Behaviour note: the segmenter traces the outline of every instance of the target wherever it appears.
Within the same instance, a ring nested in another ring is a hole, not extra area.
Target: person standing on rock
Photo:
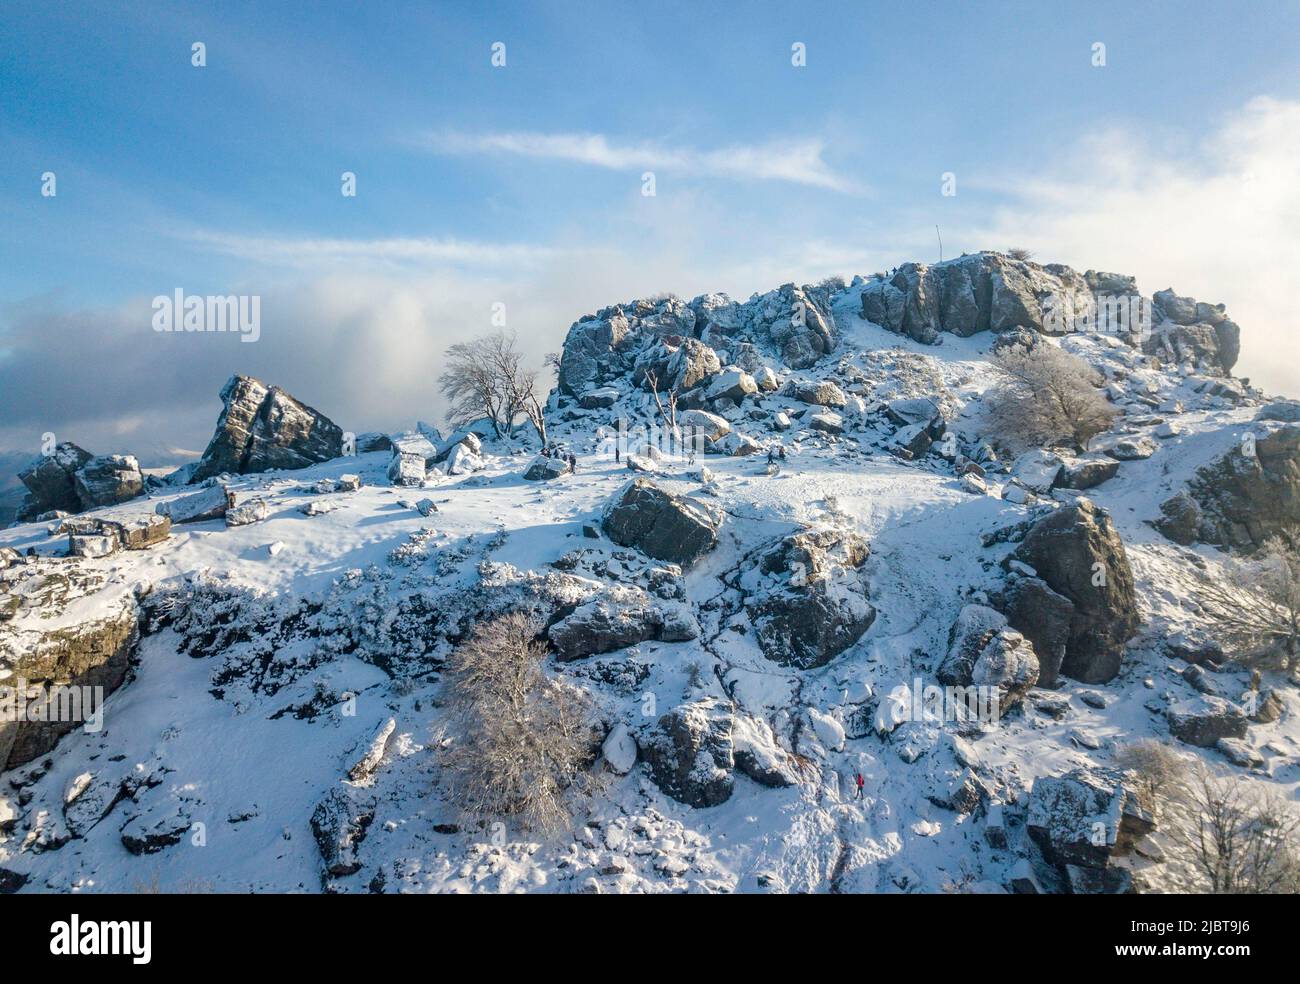
[[[863,795],[864,781],[864,777],[860,771],[856,775],[855,779],[856,787],[855,799],[862,799]]]

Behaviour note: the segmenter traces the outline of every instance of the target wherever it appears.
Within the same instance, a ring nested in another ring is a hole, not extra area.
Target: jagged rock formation
[[[602,524],[605,533],[614,543],[635,548],[651,557],[689,567],[716,545],[721,516],[704,505],[666,492],[647,480],[639,478],[630,482],[605,513]]]
[[[343,430],[320,412],[300,402],[278,387],[268,387],[259,380],[245,376],[233,376],[223,388],[219,396],[225,405],[218,421],[216,431],[190,478],[191,485],[221,474],[240,474],[278,469],[296,469],[337,457],[342,453]]]
[[[1040,777],[1034,784],[1026,822],[1028,833],[1049,863],[1056,866],[1067,889],[1075,894],[1126,893],[1134,890],[1130,871],[1117,862],[1131,853],[1137,843],[1155,828],[1152,820],[1117,776],[1102,770],[1080,769],[1059,777]]]
[[[753,594],[749,608],[756,636],[766,656],[775,662],[806,669],[824,665],[848,648],[864,634],[875,619],[876,611],[867,600],[867,589],[860,572],[870,554],[866,542],[857,534],[831,529],[811,529],[788,536],[760,556],[751,575],[742,582]]]
[[[1143,350],[1149,354],[1159,355],[1175,365],[1190,365],[1198,369],[1230,373],[1240,354],[1240,327],[1226,317],[1224,304],[1212,305],[1176,295],[1171,288],[1153,294],[1156,317],[1154,331],[1143,341]]]
[[[52,455],[38,457],[19,477],[29,492],[18,513],[19,520],[32,520],[52,512],[75,513],[129,501],[144,493],[144,477],[135,457],[119,455],[94,456],[72,443],[65,442],[58,445]]]
[[[1161,505],[1161,516],[1154,525],[1174,542],[1189,544],[1198,541],[1244,551],[1255,550],[1271,537],[1300,528],[1300,427],[1288,424],[1265,435],[1244,441],[1196,473],[1188,487]]]
[[[1133,577],[1124,546],[1109,515],[1084,498],[1054,512],[1036,523],[1013,553],[1015,559],[1031,567],[1052,591],[1069,601],[1074,607],[1061,673],[1083,682],[1098,683],[1113,679],[1118,672],[1125,644],[1139,625]]]

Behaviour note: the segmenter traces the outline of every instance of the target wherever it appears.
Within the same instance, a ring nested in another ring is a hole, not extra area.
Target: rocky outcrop
[[[278,469],[297,469],[338,457],[342,452],[343,432],[335,423],[316,410],[300,402],[279,387],[268,387],[259,380],[245,376],[233,376],[223,388],[219,396],[225,405],[218,421],[216,431],[190,478],[191,485],[221,474],[243,474]]]
[[[1186,489],[1161,505],[1162,516],[1154,524],[1173,541],[1185,544],[1198,541],[1242,551],[1254,551],[1270,538],[1300,526],[1300,426],[1286,425],[1265,435],[1242,442],[1210,464],[1200,468]]]
[[[1204,695],[1175,703],[1167,709],[1167,718],[1171,735],[1183,742],[1198,747],[1206,748],[1215,746],[1221,738],[1238,739],[1244,738],[1247,732],[1248,720],[1244,712],[1235,705],[1219,697]]]
[[[966,605],[962,610],[950,631],[948,652],[935,673],[939,682],[951,687],[988,687],[996,690],[999,713],[1016,705],[1039,679],[1039,662],[1032,646],[1021,634],[1010,629],[1004,616],[991,608],[981,605]]]
[[[234,504],[235,496],[222,485],[214,483],[208,487],[196,492],[168,501],[160,503],[154,508],[157,514],[168,517],[172,522],[177,524],[208,521],[223,518]]]
[[[1026,820],[1027,832],[1049,863],[1057,867],[1064,885],[1076,893],[1103,893],[1132,891],[1131,875],[1115,862],[1131,853],[1138,842],[1155,828],[1153,821],[1115,774],[1106,771],[1080,769],[1058,777],[1041,777],[1034,782]]]
[[[119,504],[140,496],[144,490],[144,480],[137,458],[127,455],[107,455],[93,458],[74,474],[78,497],[84,510]]]
[[[664,793],[689,806],[700,808],[716,806],[728,800],[735,786],[731,772],[735,764],[732,736],[733,713],[730,703],[714,698],[707,698],[680,706],[661,716],[654,727],[640,742],[642,756],[649,765],[651,778]]]
[[[617,650],[646,641],[680,642],[698,638],[701,628],[687,606],[673,602],[652,602],[644,592],[614,587],[603,596],[579,606],[548,629],[548,636],[561,660],[572,660]]]
[[[891,278],[869,281],[862,290],[862,316],[871,322],[924,343],[934,343],[943,331],[966,337],[984,331],[1000,333],[1022,328],[1044,331],[1044,305],[1051,299],[1070,305],[1090,296],[1095,288],[1086,277],[1062,265],[1041,266],[989,251],[935,264],[906,263]]]
[[[1153,294],[1155,323],[1150,334],[1142,341],[1145,353],[1161,356],[1165,361],[1179,365],[1188,365],[1200,371],[1229,374],[1237,361],[1240,351],[1240,328],[1226,316],[1224,304],[1212,305],[1176,295],[1171,288]]]
[[[133,598],[122,598],[113,614],[65,625],[57,603],[42,603],[18,585],[18,592],[34,604],[28,618],[0,624],[0,670],[9,671],[3,682],[6,702],[19,699],[12,688],[24,682],[26,714],[0,714],[0,771],[16,767],[48,753],[63,735],[84,725],[101,706],[99,701],[123,684],[139,636],[137,607]],[[30,586],[35,591],[51,585],[48,579],[53,572],[30,571],[29,577],[41,580]],[[66,582],[68,591],[77,592],[79,588]]]
[[[1082,682],[1101,683],[1111,680],[1119,671],[1124,647],[1139,625],[1133,575],[1124,546],[1108,514],[1087,499],[1080,499],[1037,521],[1011,556],[1032,568],[1052,590],[1072,603],[1074,609],[1061,673]]]
[[[57,444],[53,454],[39,456],[17,476],[28,490],[28,495],[18,512],[18,519],[29,520],[47,512],[56,511],[75,513],[83,509],[75,484],[75,473],[92,459],[93,455],[71,442]]]
[[[750,594],[747,604],[756,637],[766,656],[775,662],[804,669],[825,665],[860,639],[874,621],[876,611],[867,599],[867,587],[860,571],[870,554],[866,542],[857,534],[835,529],[811,529],[788,536],[761,555],[741,583]]]
[[[1009,585],[1003,597],[1001,610],[1010,626],[1022,634],[1032,645],[1039,664],[1038,686],[1057,687],[1069,640],[1074,607],[1068,599],[1054,591],[1045,581],[1035,577],[1017,577]]]
[[[376,803],[373,795],[347,784],[338,784],[330,789],[315,808],[310,819],[310,825],[321,856],[325,873],[330,877],[341,877],[356,873],[363,865],[357,853],[374,819]]]
[[[651,557],[689,567],[716,545],[721,515],[700,503],[667,493],[646,479],[638,478],[629,483],[606,510],[601,523],[604,532],[615,543],[637,549]]]

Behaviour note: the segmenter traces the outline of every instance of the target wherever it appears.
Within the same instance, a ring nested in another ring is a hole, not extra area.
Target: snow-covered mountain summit
[[[168,889],[355,891],[1114,891],[1195,883],[1116,756],[1147,736],[1292,799],[1300,782],[1299,704],[1286,670],[1240,663],[1199,594],[1300,523],[1300,410],[1230,375],[1243,336],[1222,308],[1163,291],[1144,298],[1130,278],[983,253],[844,282],[782,287],[739,303],[722,295],[630,301],[582,318],[570,328],[547,411],[548,455],[528,435],[497,441],[478,431],[345,436],[320,412],[256,381],[231,381],[218,431],[190,485],[133,478],[127,465],[68,452],[27,472],[65,508],[0,533],[0,686],[22,680],[38,705],[66,685],[105,688],[102,720],[89,726],[0,718],[0,887],[25,891]],[[562,832],[527,831],[512,816],[467,818],[450,795],[447,759],[462,738],[443,671],[459,645],[502,612],[535,616],[548,678],[581,691],[591,710],[590,772],[602,780]],[[1114,420],[1082,446],[1012,448],[989,424],[1000,351],[1052,346],[1090,365]]]

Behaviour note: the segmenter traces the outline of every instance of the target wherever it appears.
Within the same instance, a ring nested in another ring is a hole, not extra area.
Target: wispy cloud
[[[1010,204],[965,231],[966,240],[985,245],[1024,245],[1045,260],[1063,261],[1081,269],[1092,266],[1135,274],[1144,293],[1170,287],[1208,302],[1226,302],[1228,312],[1242,327],[1242,357],[1236,370],[1271,390],[1300,395],[1300,342],[1295,335],[1294,291],[1300,260],[1296,229],[1300,226],[1300,186],[1295,179],[1295,162],[1300,156],[1300,102],[1260,97],[1199,133],[1152,136],[1139,129],[1096,135],[1066,149],[1062,159],[1038,171],[1008,175],[994,187],[1010,197]]]
[[[781,181],[851,194],[861,193],[861,186],[834,171],[823,159],[824,142],[816,139],[792,140],[756,145],[734,145],[712,150],[649,143],[619,144],[600,134],[521,132],[495,132],[483,133],[439,132],[423,134],[418,143],[437,153],[451,155],[500,155],[564,161],[621,171],[651,170],[745,181]]]
[[[544,246],[469,241],[451,238],[407,238],[357,239],[280,236],[251,236],[202,230],[186,233],[183,238],[211,251],[262,264],[307,268],[340,264],[350,265],[516,267],[533,264],[551,258],[556,250]]]

